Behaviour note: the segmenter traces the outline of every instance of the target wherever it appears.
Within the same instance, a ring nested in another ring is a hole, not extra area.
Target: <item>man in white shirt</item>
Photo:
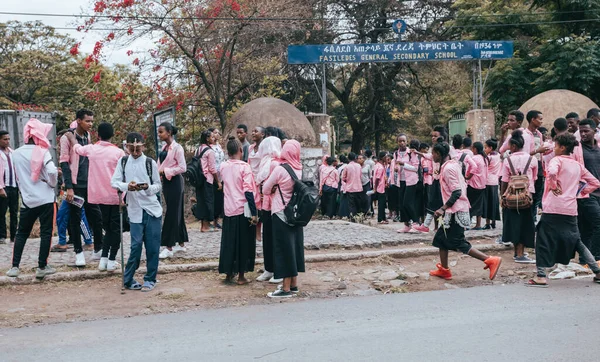
[[[18,219],[19,196],[13,160],[13,151],[10,147],[10,136],[8,132],[4,130],[0,130],[0,153],[1,163],[4,167],[0,173],[4,175],[0,183],[0,244],[4,244],[7,237],[6,220],[7,209],[10,213],[10,241],[14,243],[16,234]]]
[[[35,119],[31,119],[25,127],[24,134],[25,145],[16,150],[13,154],[13,159],[16,176],[19,182],[22,201],[22,206],[20,212],[20,221],[17,232],[13,251],[12,268],[6,273],[10,277],[17,277],[19,273],[19,266],[25,245],[36,220],[39,219],[41,240],[36,278],[41,280],[47,275],[52,274],[57,271],[47,264],[51,243],[55,202],[55,189],[58,178],[58,171],[48,150],[50,144],[46,136],[53,126],[52,124],[45,124]]]
[[[131,290],[151,291],[155,286],[161,240],[161,222],[163,209],[157,195],[161,190],[161,183],[157,165],[155,161],[146,157],[143,153],[144,147],[144,139],[141,134],[134,132],[128,134],[126,140],[129,153],[123,170],[123,161],[119,162],[111,181],[111,186],[121,192],[126,192],[127,209],[130,224],[131,250],[123,278],[124,287]],[[140,264],[142,246],[146,247],[146,258],[147,270],[143,286],[133,279],[134,275]]]

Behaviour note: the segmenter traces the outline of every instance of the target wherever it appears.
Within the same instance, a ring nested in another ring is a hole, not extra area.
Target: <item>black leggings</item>
[[[103,226],[105,233],[102,245],[102,257],[104,258],[108,257],[109,260],[114,261],[119,250],[121,233],[120,226],[120,222],[119,205],[100,205],[100,209],[102,213]]]
[[[378,206],[378,222],[386,221],[387,220],[386,213],[386,197],[385,193],[379,193],[377,194]]]
[[[40,236],[41,240],[39,252],[38,266],[42,269],[46,267],[50,251],[52,234],[53,233],[54,203],[49,203],[32,208],[28,208],[24,204],[20,211],[20,218],[14,246],[12,264],[13,267],[19,267],[24,248],[36,220],[39,218],[40,224]]]

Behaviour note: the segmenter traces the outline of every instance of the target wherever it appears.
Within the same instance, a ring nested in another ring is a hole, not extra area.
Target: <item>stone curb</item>
[[[305,262],[311,263],[345,261],[362,259],[375,258],[383,256],[387,256],[397,258],[407,258],[431,255],[437,255],[440,249],[433,247],[424,247],[422,248],[379,250],[345,253],[333,253],[309,255],[305,255]],[[46,277],[43,281],[79,281],[104,278],[122,274],[119,272],[112,273],[102,272],[95,270],[87,270],[89,271],[67,272],[60,272]],[[180,272],[188,272],[211,271],[218,269],[218,262],[207,262],[188,264],[183,264],[163,265],[159,267],[158,274],[166,274]],[[13,285],[29,285],[43,282],[35,279],[32,275],[28,274],[15,278],[11,278],[4,276],[0,277],[0,286]],[[476,246],[479,251],[497,251],[508,250],[509,247],[496,244],[484,244]],[[144,274],[146,269],[141,267],[136,274]],[[263,258],[256,258],[256,264],[263,264]]]

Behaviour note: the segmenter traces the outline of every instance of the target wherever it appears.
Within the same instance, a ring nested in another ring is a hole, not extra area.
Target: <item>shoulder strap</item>
[[[523,172],[525,175],[530,165],[533,158],[533,156],[530,156],[526,165],[524,169],[523,168]]]
[[[298,178],[294,171],[289,164],[285,163],[280,165],[288,172],[288,173],[294,181],[298,180]]]
[[[198,157],[199,159],[202,158],[202,157],[204,154],[205,153],[210,150],[211,150],[211,148],[207,146],[204,150],[201,150],[203,151],[199,153]]]
[[[511,175],[516,176],[517,174],[513,165],[512,160],[511,162],[511,157],[509,157],[511,156],[507,157],[507,160],[510,168],[511,174]]]
[[[152,168],[152,159],[148,157],[146,157],[146,170],[150,180],[150,184],[152,185],[153,184],[153,180],[152,173],[153,175]]]
[[[466,153],[463,153],[460,158],[459,160],[461,163],[464,162],[465,159],[467,155]]]
[[[124,156],[121,158],[122,174],[122,182],[126,183],[125,171],[125,167],[129,156]]]

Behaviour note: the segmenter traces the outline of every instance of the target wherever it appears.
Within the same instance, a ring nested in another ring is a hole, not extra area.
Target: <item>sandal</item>
[[[141,291],[144,292],[148,292],[154,289],[155,287],[155,282],[145,281],[142,287],[141,286]]]
[[[56,244],[51,247],[50,252],[67,252],[68,248],[67,246],[62,247],[60,244]]]
[[[529,281],[525,283],[525,286],[530,287],[545,288],[549,287],[547,283],[540,283],[534,280],[535,279],[530,279]]]
[[[125,285],[125,288],[129,290],[140,290],[142,289],[142,285],[136,281],[134,279],[131,284],[128,286],[129,285]]]

